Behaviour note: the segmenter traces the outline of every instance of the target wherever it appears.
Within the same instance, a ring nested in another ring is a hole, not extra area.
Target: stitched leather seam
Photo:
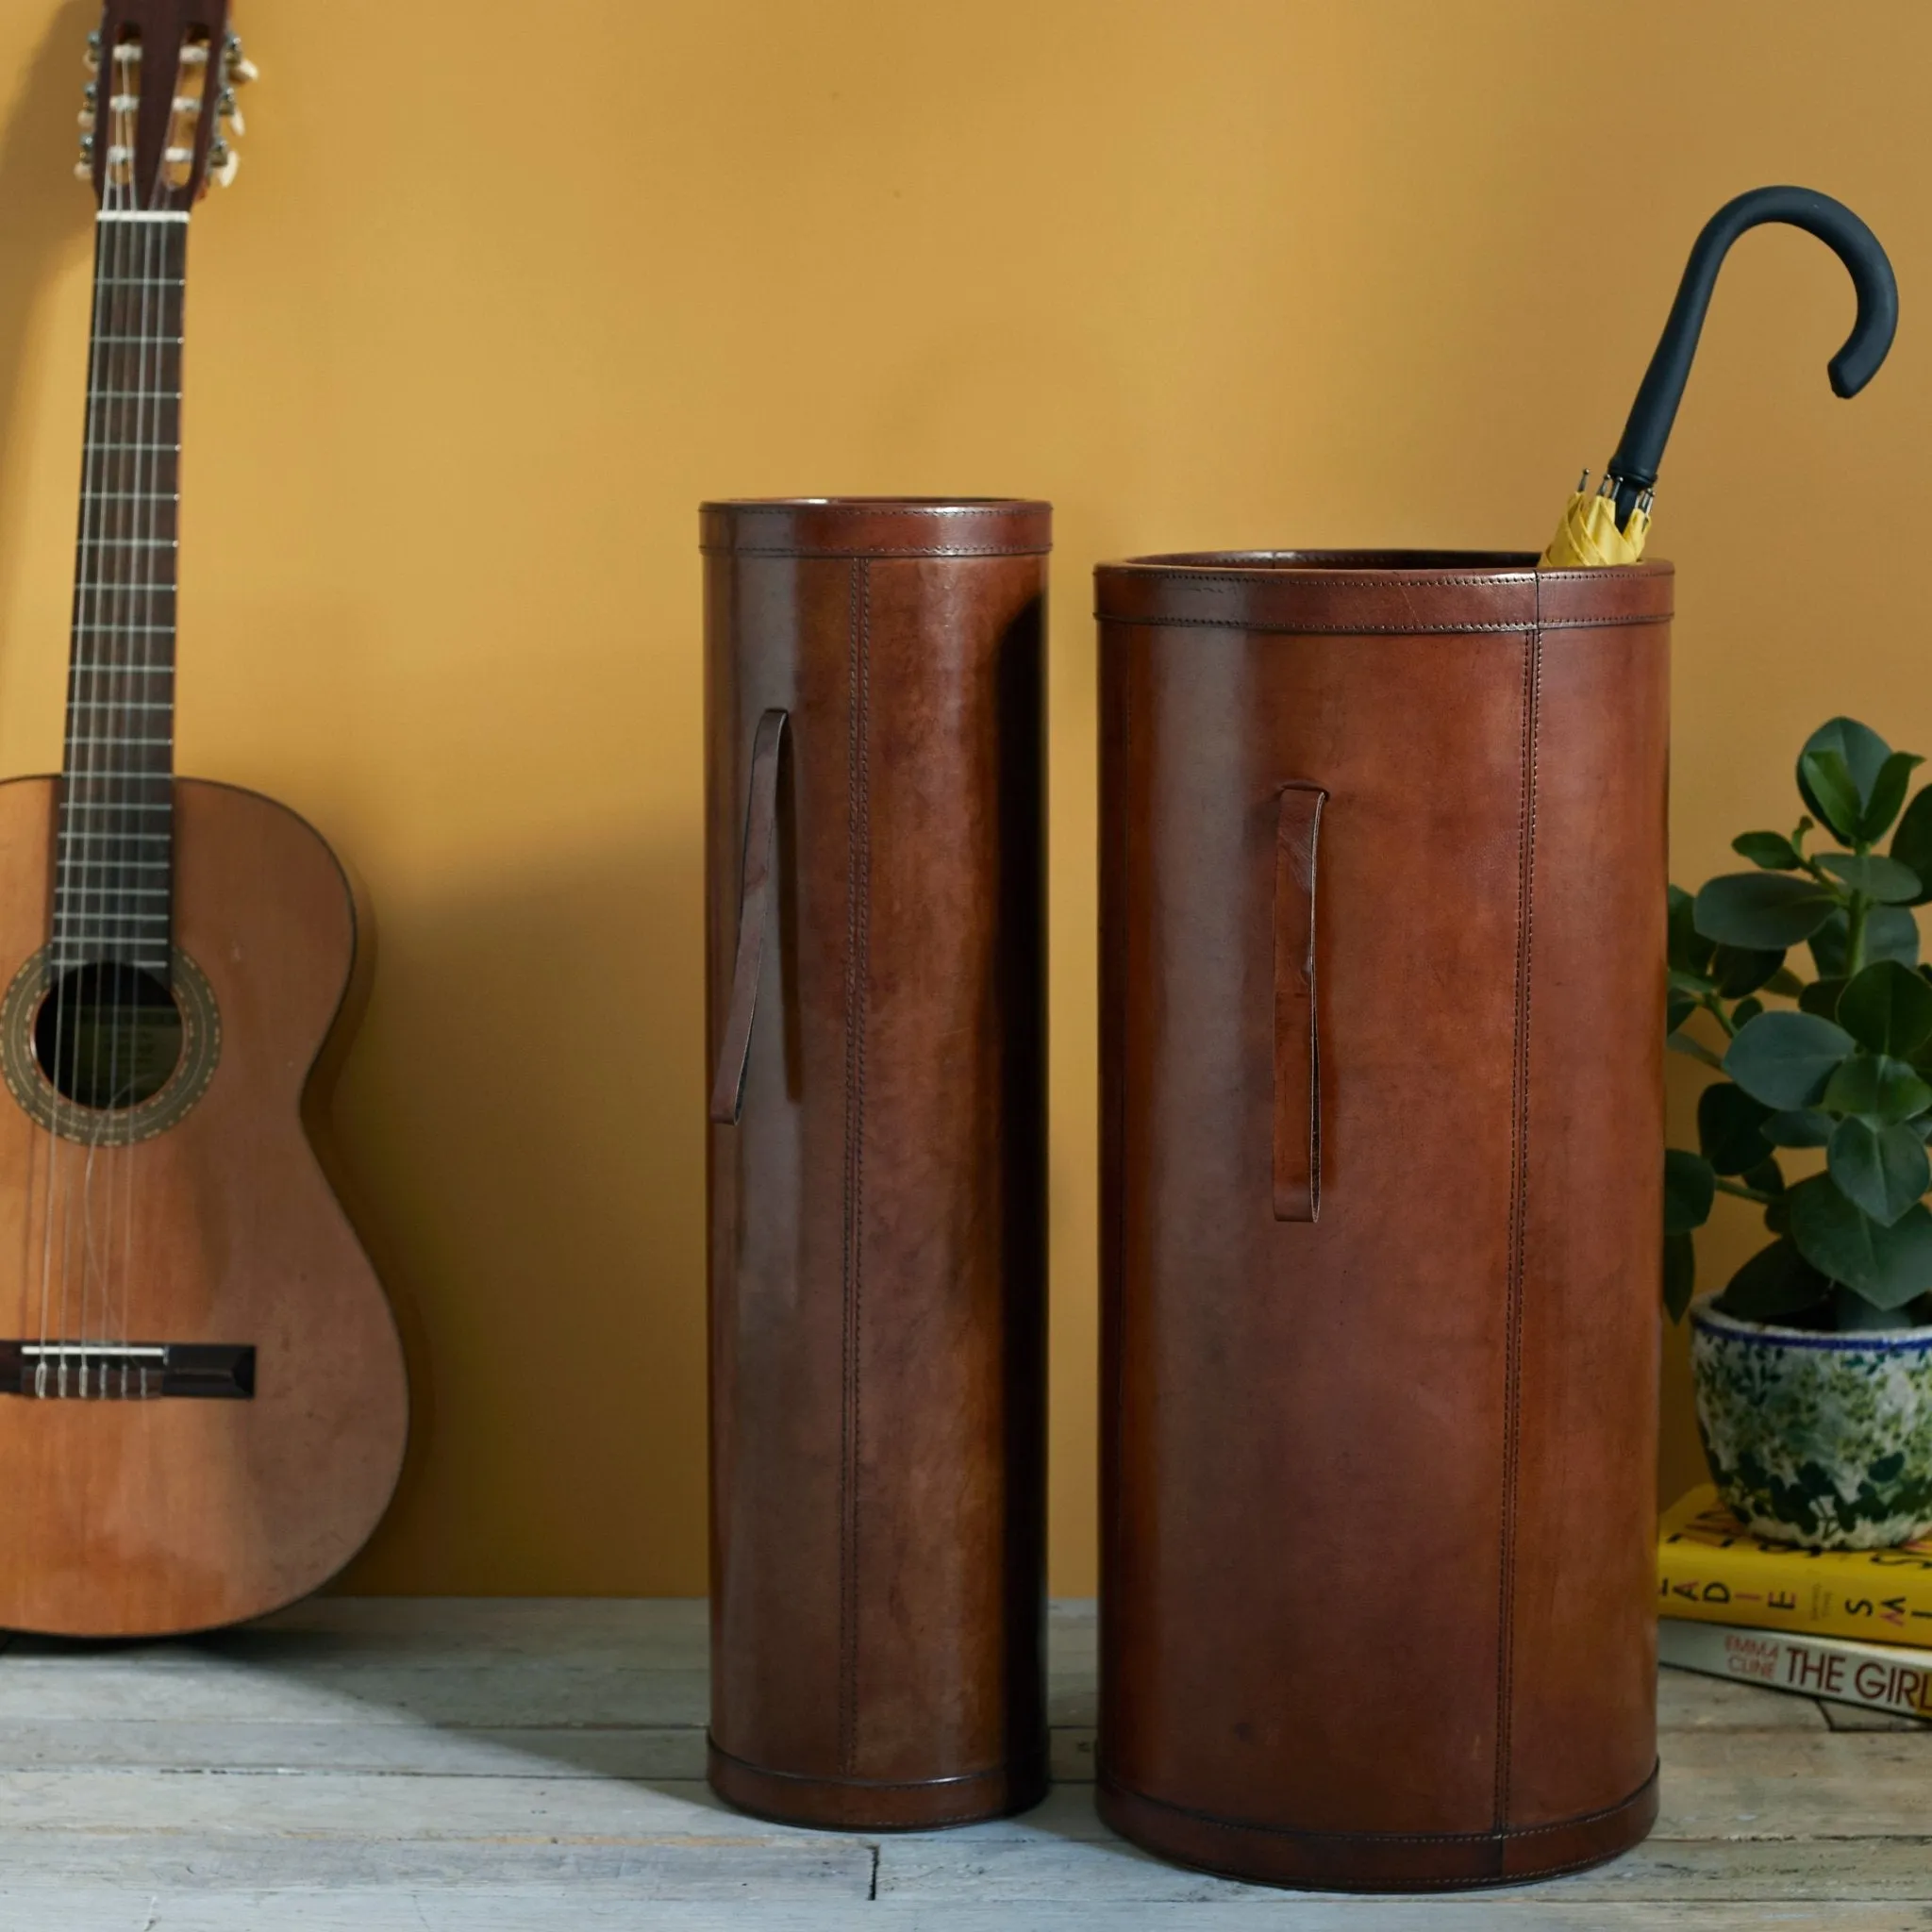
[[[1238,1820],[1152,1796],[1124,1782],[1102,1764],[1096,1767],[1097,1783],[1140,1804],[1222,1829],[1262,1836],[1357,1847],[1407,1844],[1444,1847],[1498,1845],[1566,1832],[1611,1820],[1638,1806],[1658,1780],[1658,1766],[1625,1798],[1609,1806],[1548,1824],[1475,1832],[1413,1833],[1326,1831]],[[1595,1854],[1581,1862],[1597,1862],[1605,1854]],[[1491,1879],[1449,1882],[1493,1883]]]
[[[1540,626],[1525,639],[1516,1006],[1512,1075],[1512,1155],[1510,1220],[1505,1336],[1504,1476],[1500,1535],[1494,1814],[1498,1831],[1507,1828],[1511,1793],[1513,1723],[1514,1622],[1519,1480],[1522,1345],[1528,1182],[1530,1026],[1532,989],[1541,637]]]
[[[1043,1758],[1038,1756],[1027,1759],[1008,1759],[991,1766],[940,1777],[924,1779],[889,1780],[783,1771],[747,1759],[723,1747],[708,1732],[707,1740],[708,1750],[730,1764],[760,1777],[791,1783],[835,1786],[847,1789],[891,1790],[913,1790],[959,1786],[980,1782],[1028,1777],[1043,1768]]]
[[[1051,546],[1008,547],[904,546],[893,547],[871,546],[861,549],[841,549],[818,547],[787,547],[736,544],[723,545],[700,544],[701,555],[742,556],[839,559],[951,558],[962,558],[1042,556],[1051,555]]]
[[[847,948],[845,995],[845,1140],[842,1264],[842,1399],[840,1505],[841,1653],[840,1657],[839,1746],[841,1769],[850,1771],[858,1752],[858,1605],[862,1271],[864,1050],[869,939],[869,572],[863,559],[852,560],[849,585]]]
[[[1121,736],[1118,784],[1112,800],[1119,815],[1116,889],[1108,910],[1119,948],[1113,994],[1119,1009],[1110,1019],[1123,1050],[1114,1055],[1115,1083],[1112,1186],[1115,1225],[1114,1264],[1119,1273],[1113,1293],[1112,1489],[1114,1507],[1105,1557],[1119,1561],[1126,1511],[1124,1443],[1124,1435],[1127,1289],[1130,1272],[1126,1264],[1125,1128],[1128,1110],[1126,1039],[1129,977],[1128,923],[1124,910],[1130,859],[1127,794],[1131,782],[1133,665],[1130,655],[1121,673]],[[1105,1632],[1112,1618],[1103,1618],[1103,1648],[1107,1647]]]
[[[1207,628],[1288,636],[1333,636],[1364,635],[1403,636],[1519,633],[1530,627],[1531,618],[1484,623],[1396,625],[1324,624],[1291,625],[1231,617],[1226,619],[1170,616],[1135,616],[1097,609],[1093,614],[1097,622],[1148,628]],[[1617,617],[1535,620],[1542,632],[1670,625],[1674,613],[1668,610]]]
[[[700,506],[704,509],[740,522],[757,517],[774,518],[855,516],[859,515],[941,519],[1024,517],[1051,509],[1047,500],[1020,498],[950,499],[939,502],[890,497],[850,497],[819,500],[726,501]]]
[[[1129,581],[1152,581],[1253,588],[1288,582],[1309,583],[1318,580],[1354,591],[1362,589],[1453,588],[1460,590],[1524,587],[1546,581],[1599,581],[1618,575],[1615,568],[1548,573],[1528,568],[1518,571],[1475,571],[1453,575],[1369,575],[1333,566],[1315,566],[1288,572],[1260,566],[1246,572],[1219,572],[1152,568],[1127,563],[1096,565],[1096,572],[1117,573]],[[1624,580],[1634,582],[1661,580],[1662,573],[1641,573]]]

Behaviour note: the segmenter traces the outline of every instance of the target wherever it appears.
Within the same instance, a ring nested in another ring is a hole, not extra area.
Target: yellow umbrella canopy
[[[1603,482],[1591,494],[1586,472],[1540,562],[1546,568],[1590,568],[1638,562],[1643,553],[1658,467],[1679,405],[1719,269],[1730,246],[1746,229],[1767,223],[1785,223],[1815,235],[1837,254],[1852,276],[1858,305],[1852,331],[1828,368],[1831,388],[1842,399],[1857,394],[1878,370],[1890,349],[1897,326],[1897,290],[1890,260],[1870,228],[1843,204],[1816,192],[1791,187],[1767,187],[1738,196],[1710,218],[1694,243],[1672,309]]]
[[[1542,568],[1557,569],[1628,564],[1641,560],[1650,525],[1649,494],[1645,491],[1622,529],[1618,525],[1614,488],[1607,477],[1598,491],[1589,491],[1586,471],[1540,561]]]

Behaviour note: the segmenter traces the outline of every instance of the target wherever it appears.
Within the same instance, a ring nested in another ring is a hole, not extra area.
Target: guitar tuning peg
[[[236,85],[247,84],[258,78],[258,70],[254,62],[245,57],[242,42],[238,34],[231,32],[225,38],[223,50],[224,80]]]
[[[220,117],[227,123],[230,138],[240,138],[245,135],[246,130],[245,120],[237,103],[232,90],[225,90],[219,108]]]
[[[92,168],[90,162],[83,160],[75,164],[74,172],[77,179],[91,182],[92,177]]]
[[[96,127],[96,116],[91,108],[81,111],[78,117],[78,125],[81,130],[86,133],[93,132]]]
[[[215,184],[225,188],[232,185],[239,171],[241,158],[238,154],[231,151],[226,153],[218,165],[214,164],[211,152],[210,178]]]

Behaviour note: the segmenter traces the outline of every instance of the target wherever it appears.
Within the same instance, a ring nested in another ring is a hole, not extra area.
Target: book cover
[[[1732,1627],[1666,1617],[1658,1622],[1659,1662],[1706,1674],[1932,1721],[1932,1651],[1799,1635],[1773,1630]]]
[[[1658,1610],[1663,1617],[1883,1642],[1932,1644],[1932,1540],[1874,1551],[1809,1551],[1755,1536],[1718,1503],[1714,1488],[1707,1485],[1690,1492],[1663,1516],[1658,1540]]]

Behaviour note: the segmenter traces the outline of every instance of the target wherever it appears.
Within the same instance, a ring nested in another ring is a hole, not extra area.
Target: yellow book
[[[1758,1628],[1890,1642],[1932,1644],[1932,1538],[1894,1548],[1866,1551],[1811,1551],[1757,1538],[1720,1505],[1714,1488],[1704,1486],[1686,1494],[1661,1520],[1658,1545],[1658,1609],[1665,1616]]]

